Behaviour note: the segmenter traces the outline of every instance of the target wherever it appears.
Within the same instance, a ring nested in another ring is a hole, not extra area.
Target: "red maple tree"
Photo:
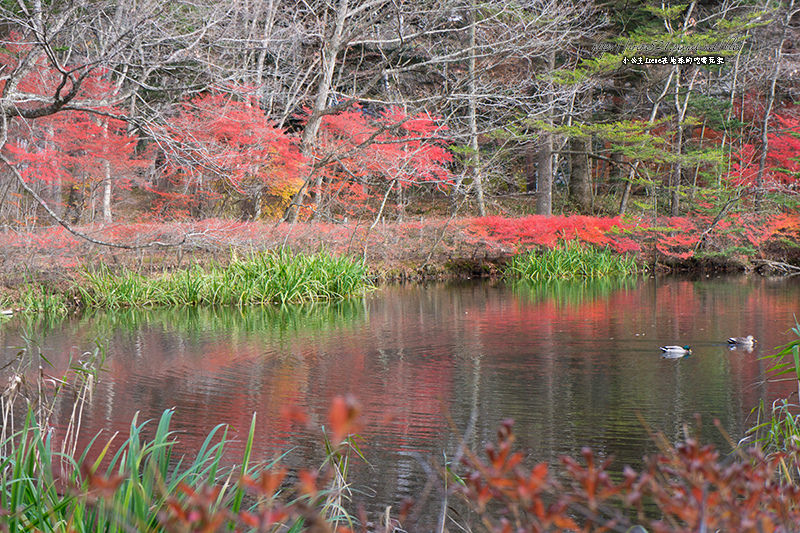
[[[3,147],[3,153],[15,167],[24,181],[40,192],[49,190],[55,209],[66,206],[74,210],[73,217],[77,220],[87,205],[94,202],[99,186],[127,186],[147,162],[137,151],[137,137],[129,133],[125,121],[113,117],[123,114],[113,102],[119,88],[112,82],[110,72],[102,67],[84,71],[77,88],[77,93],[68,107],[34,120],[26,120],[19,116],[13,116],[8,125],[8,140]],[[34,109],[51,98],[55,88],[65,81],[62,93],[73,91],[73,78],[65,79],[42,55],[16,86],[16,92],[28,95],[28,100],[17,105],[22,109]],[[31,45],[22,43],[13,36],[0,53],[0,69],[11,72],[18,67],[21,60],[31,52]],[[4,91],[7,80],[0,81],[0,91]]]
[[[297,139],[274,124],[259,106],[246,87],[227,87],[225,92],[217,89],[182,102],[178,113],[165,127],[165,135],[173,142],[163,174],[171,184],[170,190],[150,188],[162,198],[161,207],[167,202],[178,209],[212,204],[218,201],[223,205],[226,199],[242,199],[251,203],[251,215],[257,217],[261,213],[263,199],[268,196],[286,199],[297,190],[306,161],[299,149]]]
[[[318,162],[317,198],[333,198],[341,205],[347,205],[350,212],[375,210],[372,200],[387,195],[394,189],[401,198],[403,190],[413,187],[447,188],[453,181],[448,165],[453,159],[441,134],[446,128],[426,112],[410,115],[398,107],[391,107],[373,117],[362,106],[354,105],[351,109],[324,117],[314,155]]]

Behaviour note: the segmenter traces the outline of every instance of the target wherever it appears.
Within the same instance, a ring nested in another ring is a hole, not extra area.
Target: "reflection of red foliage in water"
[[[793,292],[752,289],[752,279],[739,290],[734,285],[719,294],[700,282],[675,281],[628,289],[558,293],[498,290],[480,286],[463,298],[431,300],[424,289],[418,289],[418,299],[402,303],[379,299],[367,312],[369,324],[343,330],[276,339],[256,332],[212,335],[162,331],[157,326],[137,333],[137,354],[108,358],[108,373],[86,418],[86,436],[103,427],[126,434],[132,415],[140,410],[139,421],[157,418],[165,407],[177,406],[175,426],[186,430],[180,440],[184,449],[196,449],[216,423],[230,423],[233,437],[243,440],[254,412],[258,412],[256,446],[270,454],[289,449],[300,441],[308,456],[318,449],[319,428],[328,426],[328,407],[334,397],[349,392],[361,399],[365,448],[389,451],[438,447],[452,402],[463,399],[464,357],[481,357],[483,387],[511,378],[520,389],[550,380],[550,387],[573,387],[571,380],[592,385],[595,391],[615,391],[614,380],[637,366],[642,357],[657,357],[657,339],[651,341],[652,354],[647,352],[653,323],[668,342],[680,342],[690,336],[705,342],[725,340],[727,336],[777,330],[763,321],[784,317],[788,324],[797,305]],[[791,383],[754,387],[763,369],[750,354],[734,350],[726,360],[699,354],[690,362],[698,380],[733,390],[743,410],[792,390]],[[662,394],[671,395],[672,377],[659,374],[664,369],[656,367],[636,376],[639,381],[663,388]],[[585,358],[581,347],[614,338],[623,352]],[[649,331],[634,350],[628,349],[633,332]],[[733,317],[722,329],[714,317],[722,314]],[[119,354],[123,349],[113,337],[110,353]],[[779,343],[773,339],[760,339],[765,350]],[[738,421],[739,407],[725,415]],[[299,410],[308,413],[307,421],[297,417]],[[242,443],[231,446],[234,458]],[[701,391],[688,391],[684,394],[706,394]],[[76,339],[90,333],[75,333]]]

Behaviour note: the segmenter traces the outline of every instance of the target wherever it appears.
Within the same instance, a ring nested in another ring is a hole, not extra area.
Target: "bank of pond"
[[[281,248],[276,251],[256,252],[241,256],[233,255],[227,264],[211,263],[205,266],[197,264],[167,272],[146,274],[127,269],[113,269],[104,264],[84,270],[75,280],[52,284],[24,283],[13,293],[0,297],[0,316],[9,316],[15,313],[42,313],[63,315],[72,310],[175,307],[192,306],[242,306],[299,303],[324,300],[341,300],[373,288],[376,275],[364,261],[350,256],[337,256],[327,253],[295,253]],[[512,258],[505,266],[501,275],[511,281],[522,280],[537,281],[575,279],[600,279],[625,277],[642,273],[647,269],[632,256],[570,242],[559,248],[525,252]]]

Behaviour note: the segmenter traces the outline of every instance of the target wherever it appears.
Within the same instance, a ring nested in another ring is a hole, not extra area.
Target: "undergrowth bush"
[[[599,457],[586,447],[582,451],[582,460],[562,456],[563,472],[555,476],[546,462],[529,467],[524,466],[522,452],[513,450],[512,422],[508,421],[499,429],[497,442],[486,447],[487,461],[468,453],[464,459],[466,469],[457,492],[463,497],[472,513],[467,530],[500,533],[519,531],[531,532],[582,531],[696,532],[701,531],[756,532],[795,532],[800,521],[800,487],[780,476],[781,462],[788,458],[795,463],[800,456],[797,448],[778,454],[764,455],[758,447],[737,454],[733,461],[721,456],[712,446],[702,446],[692,437],[675,446],[661,439],[661,452],[645,460],[645,466],[639,473],[627,466],[621,479],[615,479],[609,470],[611,460]]]

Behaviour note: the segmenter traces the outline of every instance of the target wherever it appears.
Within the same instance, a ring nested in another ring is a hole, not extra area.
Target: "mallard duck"
[[[731,337],[727,340],[728,344],[732,345],[747,346],[751,346],[758,342],[751,334],[746,337]]]
[[[691,350],[690,346],[666,345],[668,346],[661,346],[660,348],[664,355],[672,357],[683,356],[691,354]]]

